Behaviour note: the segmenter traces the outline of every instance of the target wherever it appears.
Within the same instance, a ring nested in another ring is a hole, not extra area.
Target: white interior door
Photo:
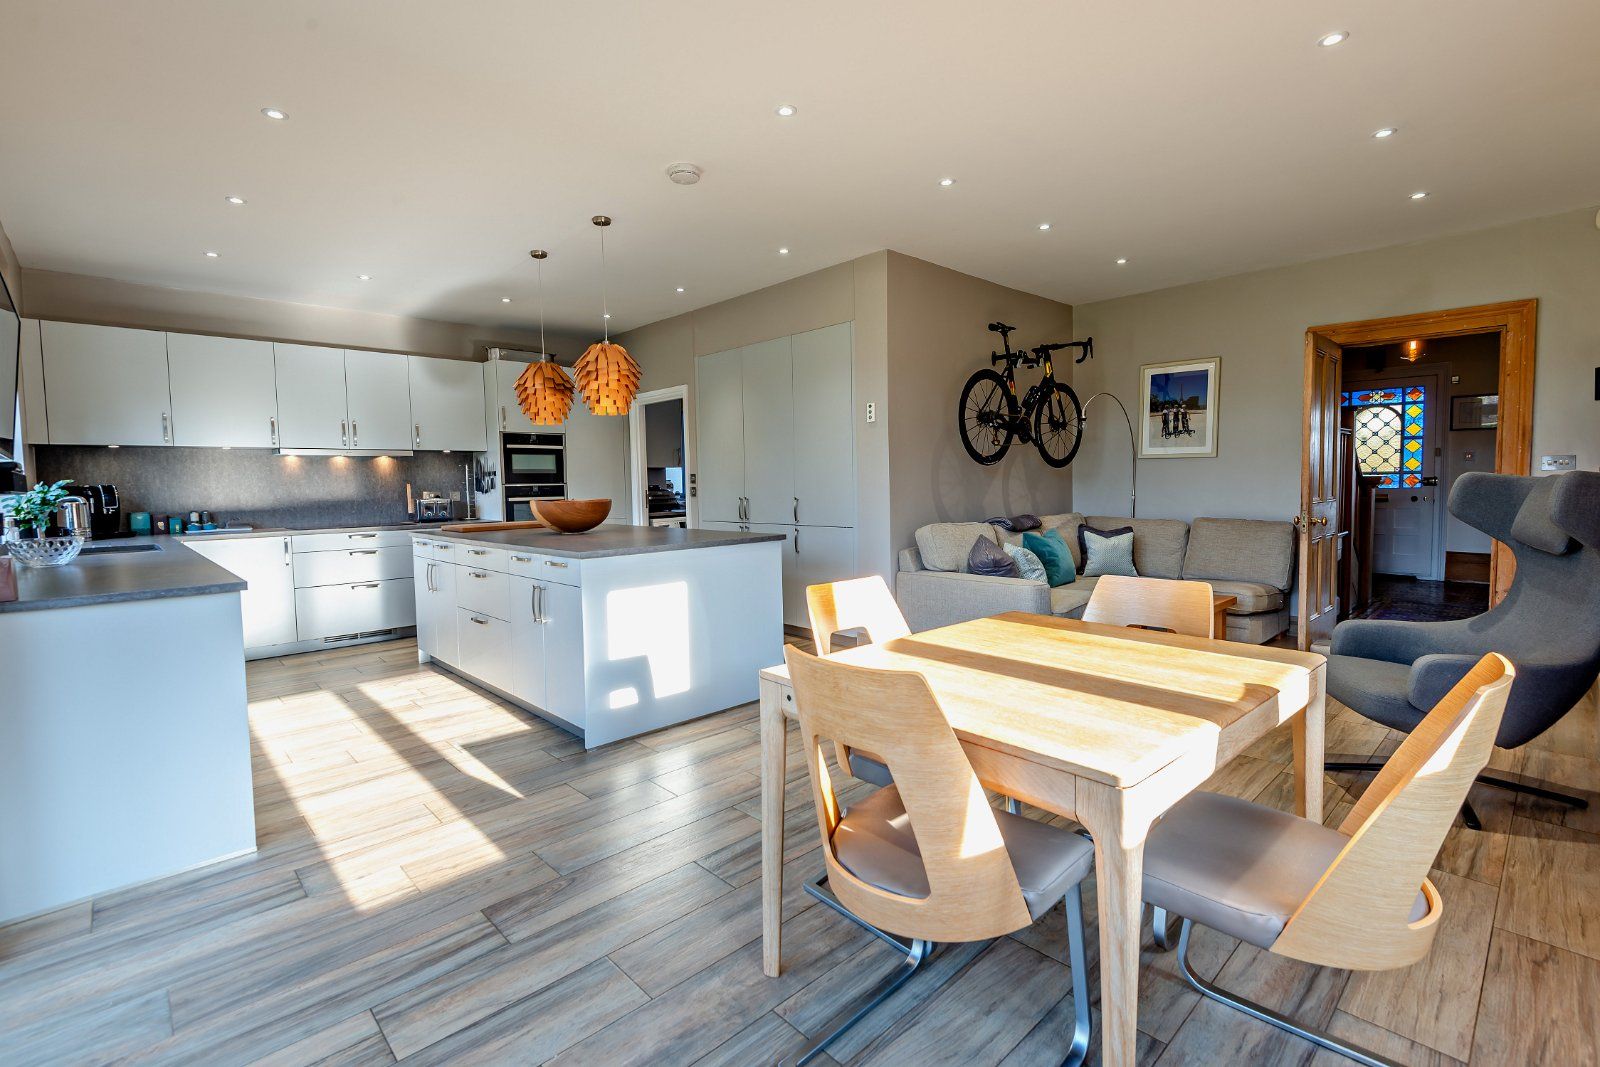
[[[696,364],[697,488],[701,525],[715,529],[719,523],[737,524],[743,521],[741,504],[745,491],[745,455],[743,396],[743,348],[699,357]]]
[[[1437,537],[1440,500],[1438,485],[1424,484],[1437,477],[1436,443],[1440,411],[1438,380],[1432,377],[1389,379],[1353,387],[1354,391],[1394,390],[1394,402],[1357,408],[1356,430],[1358,456],[1365,450],[1374,450],[1386,462],[1392,454],[1395,486],[1378,489],[1374,512],[1374,569],[1377,573],[1412,576],[1429,580],[1443,577]]]
[[[348,448],[348,422],[345,379],[345,353],[341,349],[274,342],[280,445],[291,448]]]
[[[791,337],[783,337],[749,346],[744,351],[743,380],[743,412],[745,459],[745,495],[747,499],[747,520],[756,523],[794,523],[795,502],[794,389]]]
[[[793,468],[795,519],[801,525],[852,527],[856,520],[852,324],[847,322],[792,336],[793,382]]]
[[[414,425],[411,415],[409,388],[408,358],[402,354],[353,350],[345,350],[345,374],[347,394],[347,408],[350,421],[350,448],[402,451],[412,449]]]

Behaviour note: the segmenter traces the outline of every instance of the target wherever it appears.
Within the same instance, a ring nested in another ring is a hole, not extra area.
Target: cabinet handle
[[[353,556],[374,555],[378,555],[378,550],[374,549],[367,549],[363,550],[351,550],[346,554]]]
[[[798,497],[793,497],[793,520],[798,524],[798,510],[799,502]]]
[[[372,539],[378,536],[376,533],[351,533],[346,536],[350,539]]]
[[[352,589],[360,589],[364,588],[373,589],[378,588],[380,584],[379,582],[370,582],[366,583],[354,584],[349,587]]]
[[[433,569],[435,564],[428,562],[425,568],[425,582],[426,590],[431,593],[436,591],[433,580]]]
[[[468,554],[470,555],[483,556],[488,555],[488,550],[468,549]]]
[[[169,414],[164,412],[161,417],[162,423],[163,443],[170,443],[170,421]]]
[[[276,447],[279,443],[277,421],[276,417],[272,415],[269,419],[270,435],[271,443]]]
[[[531,557],[514,555],[510,558],[515,562],[528,563],[532,561]]]
[[[356,420],[352,419],[350,422],[351,443],[352,447],[358,444],[358,426]]]
[[[487,572],[475,571],[469,571],[469,576],[479,579],[484,579],[488,577]]]
[[[422,443],[420,428],[420,423],[416,423],[414,426],[414,436],[415,446],[420,448]]]
[[[347,420],[341,420],[341,444],[348,447],[349,443],[348,425]]]
[[[794,552],[798,555],[800,551],[799,546],[799,532],[796,528],[794,542]]]
[[[488,625],[487,621],[481,618],[474,616],[469,616],[470,621],[479,625]]]
[[[292,565],[292,560],[290,548],[290,541],[287,537],[283,539],[284,559],[284,565],[287,567]]]
[[[561,569],[566,569],[570,566],[566,562],[551,560],[546,560],[544,566]]]
[[[506,409],[506,405],[500,405],[500,427],[502,431],[506,429],[507,422]]]

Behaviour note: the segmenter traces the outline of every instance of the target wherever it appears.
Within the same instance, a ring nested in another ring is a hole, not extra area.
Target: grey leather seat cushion
[[[1238,602],[1227,610],[1228,614],[1246,615],[1267,611],[1275,611],[1283,608],[1285,598],[1282,590],[1264,583],[1238,580],[1209,579],[1214,594],[1235,596]]]
[[[1197,791],[1176,804],[1148,835],[1144,859],[1144,897],[1146,902],[1262,948],[1269,948],[1349,839],[1337,831],[1287,813],[1229,796]],[[1427,901],[1419,889],[1412,922],[1427,913]]]
[[[1424,717],[1425,712],[1412,705],[1409,698],[1411,668],[1410,664],[1336,654],[1327,658],[1326,687],[1328,695],[1365,716],[1386,726],[1408,732]]]
[[[848,808],[834,834],[833,845],[837,861],[859,879],[885,891],[909,897],[926,897],[930,890],[911,824],[896,787],[891,785],[878,790]],[[1089,873],[1093,859],[1093,845],[1087,838],[1059,827],[997,810],[995,816],[1032,918],[1038,919]]]
[[[879,787],[891,785],[893,780],[890,771],[880,757],[860,749],[851,749],[849,755],[850,773],[858,779]]]

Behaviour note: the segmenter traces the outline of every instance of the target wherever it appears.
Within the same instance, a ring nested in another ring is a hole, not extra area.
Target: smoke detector
[[[666,169],[666,175],[673,183],[688,186],[698,183],[703,173],[702,168],[692,163],[686,162],[676,162],[669,165]]]

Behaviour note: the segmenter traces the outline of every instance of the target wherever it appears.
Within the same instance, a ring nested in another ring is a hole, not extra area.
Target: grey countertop
[[[125,601],[172,598],[241,591],[247,584],[238,577],[167,536],[143,536],[99,542],[112,547],[137,549],[132,551],[86,552],[70,563],[59,567],[38,567],[13,564],[17,578],[19,600],[0,603],[0,613],[73,607]]]
[[[423,529],[412,532],[433,539],[495,547],[522,549],[547,555],[584,559],[721,547],[786,540],[785,534],[603,524],[593,530],[579,534],[565,534],[535,529],[457,533]]]
[[[368,525],[352,525],[304,528],[257,527],[247,530],[223,529],[207,533],[181,534],[177,537],[184,542],[242,538],[327,533],[374,532],[380,531],[425,532],[437,528],[438,523],[404,523]]]

